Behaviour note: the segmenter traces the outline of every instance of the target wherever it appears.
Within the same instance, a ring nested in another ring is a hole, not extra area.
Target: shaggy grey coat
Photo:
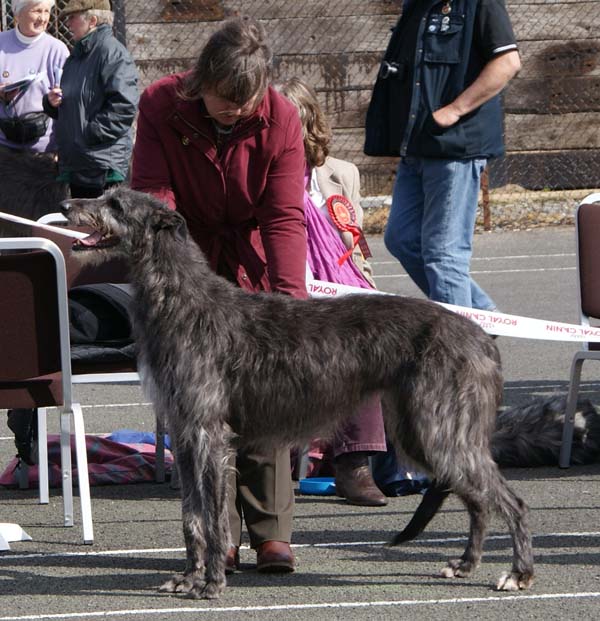
[[[153,400],[158,411],[167,413],[182,485],[183,525],[187,554],[186,570],[163,585],[164,590],[205,598],[218,597],[225,585],[224,561],[228,543],[224,468],[229,446],[298,444],[335,429],[368,395],[381,394],[388,433],[402,459],[429,473],[436,482],[430,495],[458,494],[471,516],[470,536],[463,557],[450,561],[442,574],[447,577],[467,575],[479,564],[489,514],[496,511],[505,519],[513,541],[513,568],[499,579],[498,589],[513,590],[530,587],[534,574],[526,505],[508,486],[492,457],[489,444],[503,387],[498,353],[492,339],[474,323],[431,302],[392,296],[357,295],[338,299],[298,300],[279,294],[248,294],[212,272],[204,256],[188,235],[184,219],[148,195],[120,188],[97,199],[65,201],[63,211],[71,223],[92,226],[98,233],[77,246],[81,257],[105,258],[120,252],[129,258],[134,295],[134,324],[140,359],[154,387]]]

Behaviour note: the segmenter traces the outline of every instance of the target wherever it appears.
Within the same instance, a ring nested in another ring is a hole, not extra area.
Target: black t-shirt
[[[494,55],[508,51],[517,49],[516,38],[503,0],[479,0],[475,20],[473,35],[473,42],[485,60],[489,61]]]

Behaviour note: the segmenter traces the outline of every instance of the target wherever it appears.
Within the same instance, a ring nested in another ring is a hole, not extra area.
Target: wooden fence
[[[364,195],[390,194],[396,163],[394,158],[369,158],[362,153],[364,117],[381,56],[400,11],[401,0],[171,0],[113,0],[119,29],[139,67],[143,87],[164,74],[187,68],[220,21],[234,14],[249,14],[263,22],[275,52],[274,78],[299,76],[315,87],[334,128],[334,151],[337,156],[354,161],[360,167]],[[514,184],[530,189],[567,189],[600,187],[600,2],[596,0],[506,0],[522,54],[523,68],[504,93],[507,156],[490,165],[490,187]]]

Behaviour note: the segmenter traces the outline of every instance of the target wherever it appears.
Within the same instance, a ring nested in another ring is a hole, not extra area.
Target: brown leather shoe
[[[228,551],[226,556],[225,565],[225,574],[230,575],[241,568],[240,567],[239,546],[231,546]]]
[[[376,485],[372,477],[366,452],[354,452],[341,455],[336,459],[336,475],[335,482],[337,495],[346,499],[349,504],[364,506],[385,506],[388,502],[385,496]]]
[[[295,565],[295,560],[289,544],[285,542],[275,541],[265,541],[257,547],[257,571],[263,573],[289,573],[294,571]]]

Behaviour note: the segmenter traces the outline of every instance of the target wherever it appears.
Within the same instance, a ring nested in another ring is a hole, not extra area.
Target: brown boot
[[[386,506],[388,501],[385,496],[375,484],[369,466],[367,453],[362,452],[353,452],[340,455],[336,460],[336,491],[337,495],[346,499],[348,503],[361,506]]]
[[[257,571],[261,573],[289,573],[294,571],[295,567],[295,560],[289,544],[290,543],[270,540],[262,543],[256,548],[257,554]]]

